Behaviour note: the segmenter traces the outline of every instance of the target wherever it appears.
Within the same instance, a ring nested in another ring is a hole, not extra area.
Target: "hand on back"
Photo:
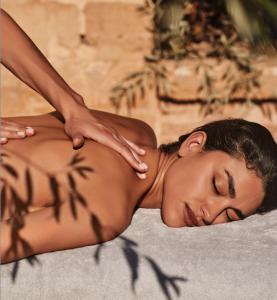
[[[105,125],[102,120],[96,117],[86,107],[78,109],[77,113],[66,120],[64,129],[66,133],[72,140],[74,148],[78,148],[82,147],[85,141],[85,138],[91,139],[104,145],[116,151],[126,159],[127,161],[136,171],[137,176],[141,179],[145,179],[146,177],[145,172],[147,171],[147,167],[145,163],[141,160],[140,156],[145,155],[145,150],[141,148],[137,145],[131,141],[123,137],[115,128]]]
[[[16,122],[7,120],[1,119],[0,124],[0,144],[4,144],[8,142],[9,139],[21,139],[30,136],[34,135],[35,133],[34,129],[31,127],[25,126]]]
[[[96,117],[85,107],[79,108],[77,112],[65,121],[64,128],[65,132],[72,141],[74,149],[83,147],[86,138],[91,139],[104,145],[116,151],[135,169],[137,176],[141,179],[145,179],[146,177],[147,166],[143,162],[139,156],[145,155],[145,151],[131,141],[125,138],[115,129],[104,124],[101,120]],[[0,144],[4,144],[8,142],[9,139],[20,139],[32,136],[36,133],[33,128],[17,123],[17,122],[1,119],[0,136]]]

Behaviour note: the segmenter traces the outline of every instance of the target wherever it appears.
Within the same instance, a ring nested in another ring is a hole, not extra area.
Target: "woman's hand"
[[[27,127],[21,124],[3,119],[1,119],[0,122],[0,144],[4,144],[8,142],[9,139],[16,139],[25,138],[25,137],[34,135],[34,129],[30,127]]]
[[[77,113],[70,117],[65,120],[65,132],[72,140],[74,148],[79,148],[83,146],[85,138],[91,139],[111,148],[116,151],[125,158],[132,167],[137,170],[136,175],[141,179],[145,179],[146,175],[145,173],[148,168],[146,164],[140,159],[139,155],[144,155],[145,151],[132,142],[128,140],[119,134],[117,130],[111,127],[107,126],[99,119],[93,116],[91,112],[85,107],[80,107]]]

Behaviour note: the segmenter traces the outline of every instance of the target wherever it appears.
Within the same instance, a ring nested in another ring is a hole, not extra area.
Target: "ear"
[[[207,139],[207,135],[206,132],[202,131],[196,131],[189,135],[189,136],[181,145],[178,151],[178,155],[181,157],[187,154],[192,153],[197,153],[202,151]]]

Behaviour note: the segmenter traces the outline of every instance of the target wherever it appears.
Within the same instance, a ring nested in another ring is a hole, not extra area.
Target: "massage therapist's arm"
[[[47,100],[56,110],[62,114],[65,122],[65,133],[72,139],[74,147],[81,147],[84,143],[85,138],[90,138],[113,149],[122,155],[134,169],[138,171],[138,176],[146,171],[139,156],[144,154],[145,151],[124,138],[113,128],[105,126],[97,117],[92,114],[86,106],[82,97],[72,89],[50,64],[46,58],[27,35],[9,15],[1,8],[0,29],[1,27],[1,63],[7,67],[12,73]],[[1,125],[0,136],[0,143],[5,143],[10,138],[21,138],[17,135],[17,131],[24,131],[26,136],[34,134],[23,130],[27,127],[19,124],[3,121]]]

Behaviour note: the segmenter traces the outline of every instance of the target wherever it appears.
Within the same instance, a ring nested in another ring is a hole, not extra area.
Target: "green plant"
[[[122,100],[126,97],[126,104],[129,113],[132,108],[136,106],[136,99],[139,97],[144,98],[146,91],[154,87],[157,95],[168,94],[170,89],[170,86],[167,80],[167,69],[161,64],[150,58],[145,58],[145,63],[144,67],[141,71],[137,72],[131,73],[115,86],[112,89],[111,99],[112,103],[118,112],[121,105]]]
[[[150,55],[144,57],[145,65],[143,70],[130,74],[112,89],[111,101],[118,110],[123,99],[127,99],[128,110],[135,106],[139,93],[136,91],[141,90],[140,97],[144,96],[146,89],[155,88],[159,100],[173,90],[173,86],[169,84],[168,71],[164,63],[171,60],[180,61],[184,59],[192,59],[197,61],[195,72],[199,79],[199,85],[197,90],[204,104],[201,111],[208,114],[228,103],[232,97],[240,96],[247,105],[253,104],[255,96],[260,90],[260,79],[261,71],[256,69],[253,65],[252,60],[251,46],[258,45],[259,40],[264,46],[267,41],[274,41],[275,25],[267,26],[261,22],[255,21],[262,28],[272,28],[267,30],[268,34],[262,39],[260,34],[265,31],[252,30],[247,37],[244,33],[246,24],[250,24],[251,19],[253,24],[254,10],[249,10],[248,22],[241,24],[239,16],[238,3],[243,7],[250,6],[243,1],[220,1],[164,0],[152,1],[148,0],[140,9],[143,13],[152,14],[153,47]],[[215,68],[222,64],[222,72],[219,76],[215,76]],[[240,37],[239,33],[248,38],[248,42]],[[261,1],[252,0],[258,5],[262,5]],[[269,8],[263,10],[264,17]],[[237,3],[236,10],[233,4]],[[272,11],[271,16],[275,15]]]

